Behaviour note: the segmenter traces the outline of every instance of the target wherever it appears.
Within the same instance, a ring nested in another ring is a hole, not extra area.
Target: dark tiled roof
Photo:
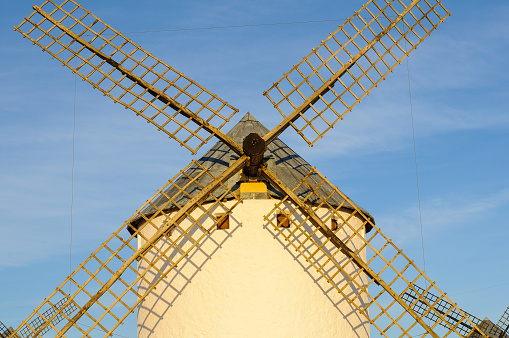
[[[268,145],[264,158],[272,158],[269,162],[269,169],[273,171],[276,176],[291,189],[295,188],[299,183],[311,170],[312,166],[279,139],[277,138]],[[221,141],[215,144],[204,156],[197,161],[202,166],[208,169],[210,173],[216,177],[225,171],[229,166],[231,160],[239,157]],[[241,145],[244,138],[251,133],[257,133],[262,137],[270,131],[249,113],[248,113],[226,134]],[[322,184],[315,193],[324,198],[330,195],[328,202],[336,206],[340,205],[344,200],[339,194],[333,191],[333,187],[327,184]],[[199,185],[194,183],[185,189],[187,195],[194,197],[200,190]],[[205,186],[212,181],[212,177],[204,174],[198,181],[201,186]],[[310,193],[309,189],[302,186],[294,192],[302,198]],[[193,164],[186,172],[192,177],[202,170]],[[236,180],[230,179],[227,183],[228,188],[233,191],[238,189]],[[156,206],[160,206],[167,202],[167,197],[161,196],[153,202]],[[270,195],[275,198],[281,198],[281,193],[269,185]],[[177,187],[170,187],[164,193],[169,196],[175,196],[178,192]],[[181,176],[175,183],[179,186],[185,186],[189,179]],[[191,198],[182,195],[176,202],[180,205],[184,205]],[[156,210],[149,206],[142,212],[146,215],[153,214]],[[220,187],[214,192],[214,196],[218,197],[224,194],[224,188]],[[352,205],[347,202],[343,207],[353,209]],[[308,198],[308,202],[317,202],[317,199]],[[374,220],[368,213],[361,209],[369,217]],[[308,180],[314,181],[312,175]],[[132,224],[137,224],[135,219]],[[371,227],[365,230],[371,231]],[[319,182],[318,177],[315,182]]]

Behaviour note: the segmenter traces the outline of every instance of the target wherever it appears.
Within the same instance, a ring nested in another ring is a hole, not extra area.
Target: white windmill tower
[[[181,261],[178,265],[141,304],[138,310],[139,337],[158,336],[191,336],[195,334],[211,336],[329,336],[341,331],[343,337],[369,337],[369,322],[357,313],[356,309],[328,283],[326,276],[307,262],[305,257],[310,255],[312,264],[325,264],[328,256],[335,255],[336,247],[330,245],[315,252],[311,244],[316,236],[303,233],[293,224],[296,220],[285,215],[292,210],[289,204],[278,206],[283,195],[263,178],[255,181],[244,175],[246,169],[225,182],[226,188],[242,198],[242,204],[231,196],[224,205],[232,211],[211,209],[208,216],[199,221],[200,229],[214,232],[204,237],[198,250]],[[305,180],[312,167],[279,139],[275,139],[263,154],[268,167],[284,184],[301,196],[315,194],[327,198],[335,189],[327,183],[313,189],[298,187],[301,180]],[[337,217],[326,207],[315,210],[322,221],[335,231],[340,229],[343,218],[360,230],[359,237],[364,237],[364,228],[371,230],[371,224],[337,193],[329,197],[329,203],[339,208]],[[219,142],[186,172],[191,178],[201,165],[213,173],[223,173],[237,157],[224,143]],[[239,143],[255,135],[266,135],[269,131],[248,112],[227,135]],[[197,193],[196,185],[208,185],[206,176],[184,189],[188,196],[173,188],[167,189],[165,195],[173,197],[175,203],[180,204]],[[148,260],[141,263],[139,269],[143,270],[177,239],[181,231],[177,230],[160,242],[157,249],[146,254]],[[145,225],[138,237],[149,238],[165,220],[166,214],[152,220],[156,227],[147,226],[141,217],[133,222],[135,229]],[[167,260],[160,260],[139,286],[144,292],[158,276],[158,270],[162,270]],[[142,213],[149,218],[157,209],[176,210],[173,202],[163,208],[168,199],[161,197]],[[336,286],[342,287],[349,283],[343,272],[335,278]],[[361,274],[354,278],[357,286],[364,286],[367,282],[366,276]],[[354,238],[348,245],[357,250],[363,246],[359,238]],[[189,181],[185,175],[174,183],[183,188]],[[358,274],[358,268],[351,263],[346,268],[351,275]],[[215,198],[224,200],[225,189],[214,193]],[[345,292],[353,294],[358,291],[351,285]],[[289,236],[295,236],[293,243],[297,249],[285,239]],[[181,247],[186,249],[186,237],[182,237]],[[359,250],[359,255],[365,261],[365,250]],[[175,253],[170,249],[166,255],[169,259]],[[367,297],[361,295],[360,302],[367,302]],[[208,198],[203,204],[211,203],[214,198]],[[181,228],[192,227],[190,221]],[[264,215],[274,215],[265,220]]]
[[[164,186],[65,280],[10,336],[34,337],[43,335],[91,337],[98,332],[107,337],[132,313],[138,311],[140,336],[239,334],[244,335],[304,335],[308,333],[362,337],[377,331],[385,337],[412,337],[417,333],[433,337],[461,335],[460,327],[466,326],[486,337],[471,320],[447,298],[401,250],[376,227],[371,217],[317,171],[295,155],[276,138],[291,125],[311,146],[375,87],[450,14],[438,0],[370,0],[357,12],[265,93],[284,118],[273,130],[262,129],[249,114],[241,122],[239,134],[226,134],[220,129],[238,111],[204,88],[148,53],[72,0],[58,4],[50,0],[40,6],[15,29],[82,77],[105,95],[141,116],[193,153],[214,136],[221,142],[213,148],[217,154],[193,162]],[[446,312],[425,297],[431,292],[452,305]],[[413,308],[418,303],[426,304],[427,310],[421,314]],[[408,304],[402,297],[410,291],[416,299]],[[69,295],[65,286],[71,282],[77,291]],[[448,315],[457,313],[457,321],[449,323]],[[437,319],[432,324],[425,321],[431,314]],[[430,285],[423,291],[414,285]],[[245,299],[226,299],[234,295]],[[303,318],[290,319],[294,313]]]

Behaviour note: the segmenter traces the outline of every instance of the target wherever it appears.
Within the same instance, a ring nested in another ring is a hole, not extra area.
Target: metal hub
[[[263,157],[266,150],[266,144],[264,140],[261,136],[256,133],[250,133],[243,141],[243,150],[246,155],[250,157],[244,168],[244,174],[248,177],[255,178],[260,176],[260,166],[263,161]]]

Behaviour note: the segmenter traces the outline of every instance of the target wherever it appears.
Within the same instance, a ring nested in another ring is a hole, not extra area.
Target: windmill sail
[[[406,291],[402,298],[407,304],[411,305],[413,310],[428,319],[434,322],[439,322],[439,325],[446,326],[445,322],[441,321],[441,318],[436,315],[437,312],[443,314],[447,312],[448,314],[445,318],[446,322],[452,326],[456,326],[459,333],[466,337],[481,337],[481,335],[467,322],[463,320],[463,316],[467,316],[471,322],[477,326],[480,331],[486,334],[497,333],[501,333],[490,321],[482,320],[462,310],[461,313],[456,310],[454,305],[444,299],[441,299],[437,296],[414,284],[412,288]],[[430,303],[433,307],[433,311],[430,310]]]
[[[39,335],[43,335],[49,331],[50,331],[51,327],[55,326],[65,319],[65,317],[69,317],[76,312],[77,308],[73,302],[68,302],[68,298],[64,296],[61,300],[54,304],[51,304],[51,302],[47,302],[48,309],[41,314],[40,316],[36,317],[29,322],[27,326],[22,327],[21,329],[17,330],[17,337],[28,338],[35,337],[34,331],[40,331]]]
[[[217,177],[213,176],[206,168],[194,161],[178,175],[164,186],[150,199],[65,280],[22,324],[14,333],[26,337],[36,337],[49,330],[55,337],[70,336],[90,336],[92,330],[99,330],[108,337],[136,308],[155,287],[207,237],[212,235],[215,228],[215,213],[229,213],[240,202],[224,184],[233,172],[244,164],[245,156],[239,162],[239,166],[234,166]],[[201,203],[219,187],[223,187],[223,193],[206,204]],[[183,205],[177,202],[190,194],[189,187],[200,192]],[[52,304],[63,295],[67,296],[58,309]],[[200,183],[205,175],[209,184],[205,188]],[[135,219],[144,221],[135,228],[131,223]],[[74,288],[73,294],[67,297],[69,283]],[[48,314],[44,309],[49,307],[55,310]],[[165,193],[168,189],[175,193],[171,196]],[[154,208],[154,212],[146,213],[147,208]],[[234,200],[226,206],[223,200]],[[159,245],[162,241],[166,242],[164,246]],[[59,326],[55,324],[63,318]],[[186,170],[193,167],[192,173]],[[36,318],[44,318],[42,322]]]
[[[295,188],[289,189],[265,167],[263,175],[286,196],[273,209],[265,218],[274,230],[274,236],[294,248],[297,255],[302,255],[311,266],[322,274],[324,280],[334,288],[386,338],[423,336],[444,337],[454,334],[462,336],[462,327],[468,326],[478,331],[471,319],[452,303],[420,269],[389,239],[381,231],[361,209],[314,168],[300,182]],[[286,214],[291,225],[288,229],[278,225],[277,218],[281,214]],[[427,308],[424,312],[415,311],[414,306],[416,301],[424,303]],[[402,297],[409,292],[416,295],[416,300],[409,304]],[[438,309],[434,306],[443,300],[451,305],[446,310]],[[331,187],[326,195],[315,193],[323,186]],[[299,197],[293,192],[301,188],[308,192],[305,196]],[[439,296],[429,301],[424,295],[432,291]],[[420,290],[413,286],[417,283],[430,285],[426,290]],[[336,225],[334,231],[327,226],[333,219]],[[426,321],[427,315],[437,319],[431,324]],[[448,320],[453,315],[457,318],[453,323]],[[366,233],[368,226],[373,230]],[[338,205],[337,200],[344,200]]]
[[[509,330],[509,307],[508,307],[503,314],[497,324],[497,328],[499,328],[501,333],[500,337],[505,338],[507,337],[503,335],[505,335],[508,334]],[[494,327],[492,331],[496,331]],[[494,332],[489,332],[492,333],[496,333]]]
[[[440,1],[432,0],[392,0],[378,1],[370,0],[357,12],[300,62],[296,65],[270,88],[264,94],[286,119],[265,140],[270,140],[280,134],[290,124],[308,144],[312,145],[341,119],[390,73],[441,23],[450,15]]]
[[[64,306],[67,302],[68,298],[64,296],[61,300],[54,304],[47,302],[48,309],[41,314],[41,316],[36,316],[29,322],[27,326],[22,327],[12,336],[19,338],[19,337],[26,338],[35,337],[33,334],[35,330],[39,330],[41,328],[39,335],[43,335],[49,331],[51,327],[56,325],[65,319],[64,315],[69,316],[73,314],[78,308],[71,302],[68,306]],[[14,329],[8,328],[0,321],[0,338],[7,338],[14,333]],[[52,320],[48,320],[49,318],[53,318]]]
[[[0,320],[0,338],[8,338],[11,332],[10,332],[9,328],[7,328]]]
[[[224,135],[220,130],[238,110],[203,87],[158,59],[106,24],[73,0],[67,0],[58,5],[51,1],[47,1],[41,6],[34,6],[35,11],[19,25],[15,29],[69,68],[104,94],[142,117],[195,154],[199,148],[215,135],[220,138]]]

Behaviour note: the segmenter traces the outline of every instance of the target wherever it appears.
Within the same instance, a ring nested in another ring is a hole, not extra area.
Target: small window
[[[214,216],[216,220],[217,229],[229,229],[229,214],[227,213],[223,213],[219,214],[215,214]]]
[[[290,224],[289,217],[288,213],[280,213],[278,214],[277,215],[277,226],[279,227],[286,228],[290,228]]]
[[[336,218],[332,218],[331,221],[331,230],[334,231],[338,228],[338,222]]]

